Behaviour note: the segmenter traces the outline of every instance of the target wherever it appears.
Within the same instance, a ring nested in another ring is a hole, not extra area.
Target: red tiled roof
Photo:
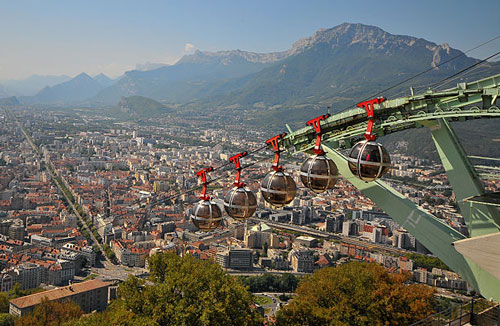
[[[40,303],[45,296],[49,301],[56,300],[71,296],[75,294],[85,292],[104,287],[111,285],[111,283],[95,279],[80,283],[74,284],[60,288],[46,291],[10,300],[10,303],[14,304],[17,307],[22,309],[27,307],[34,306]]]

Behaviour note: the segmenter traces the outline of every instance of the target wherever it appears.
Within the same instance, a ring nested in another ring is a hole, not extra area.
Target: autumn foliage
[[[202,261],[191,256],[180,257],[173,253],[159,253],[149,257],[150,276],[148,280],[144,280],[131,276],[119,286],[118,291],[119,298],[104,312],[84,317],[72,322],[72,326],[114,325],[119,326],[160,326],[175,325],[198,326],[240,326],[261,325],[262,319],[253,307],[253,296],[242,283],[235,278],[225,273],[220,266],[212,262]]]
[[[325,268],[318,271],[311,276],[301,281],[297,290],[297,297],[292,300],[290,304],[284,307],[277,315],[277,325],[336,325],[340,326],[359,325],[408,325],[424,318],[433,313],[434,290],[424,285],[416,284],[407,284],[409,276],[404,274],[389,274],[381,265],[353,262],[334,268]]]
[[[83,313],[81,309],[77,304],[70,301],[64,302],[50,301],[43,299],[41,303],[36,306],[33,312],[16,320],[15,321],[15,326],[59,326],[69,320],[73,320],[80,317]]]

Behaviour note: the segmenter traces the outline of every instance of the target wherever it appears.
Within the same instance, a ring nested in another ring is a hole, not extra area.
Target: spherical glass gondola
[[[369,141],[366,140],[359,142],[352,148],[348,158],[348,164],[349,168],[354,175],[360,179],[367,182],[376,180],[384,175],[389,171],[391,162],[390,157],[386,149],[380,144],[374,141]]]
[[[273,171],[266,175],[266,176],[262,182],[260,190],[264,199],[272,205],[280,207],[289,204],[295,197],[297,188],[295,182],[292,177],[288,174],[281,171]]]
[[[300,177],[303,184],[314,192],[317,193],[321,193],[333,188],[336,183],[338,176],[338,169],[334,162],[330,159],[323,155],[315,155],[308,158],[301,167],[300,173]]]
[[[197,202],[193,209],[193,212],[190,217],[194,225],[198,228],[203,231],[210,231],[216,228],[221,224],[222,218],[222,212],[218,205],[214,202],[209,200],[202,200]]]
[[[228,215],[236,219],[245,219],[251,217],[255,213],[257,206],[257,202],[255,194],[249,189],[245,187],[234,187],[226,194],[224,202],[224,208]]]

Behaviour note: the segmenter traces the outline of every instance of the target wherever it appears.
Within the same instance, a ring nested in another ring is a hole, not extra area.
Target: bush
[[[14,317],[8,313],[0,313],[0,326],[14,326]]]

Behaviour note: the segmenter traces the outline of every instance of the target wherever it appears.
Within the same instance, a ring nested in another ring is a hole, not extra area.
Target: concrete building
[[[77,244],[70,243],[66,243],[62,248],[61,252],[70,252],[77,253],[81,255],[86,259],[87,263],[91,266],[95,266],[96,254],[93,249],[93,248],[89,246],[82,247],[75,245]]]
[[[228,251],[223,251],[225,252],[218,252],[216,256],[216,262],[222,267],[226,269],[229,268],[229,255]]]
[[[108,302],[108,290],[111,283],[105,282],[96,279],[46,291],[10,300],[9,314],[16,316],[23,316],[30,312],[45,298],[51,301],[61,301],[70,300],[79,305],[84,313],[89,313],[95,310],[100,311],[104,310],[107,306]]]
[[[10,227],[8,233],[9,238],[16,240],[19,240],[24,241],[25,231],[25,229],[23,223],[20,219],[17,219]]]
[[[343,222],[342,233],[344,236],[357,235],[358,233],[359,226],[354,221],[350,220]]]
[[[217,263],[224,268],[238,269],[243,270],[249,270],[253,268],[253,254],[251,250],[247,249],[232,249],[221,252],[218,252],[216,258]]]
[[[230,268],[235,269],[239,269],[248,270],[253,268],[253,254],[251,250],[247,249],[231,249],[229,252],[229,264]]]
[[[245,245],[248,248],[256,248],[260,249],[264,247],[264,243],[267,243],[268,248],[277,248],[279,244],[279,239],[277,235],[273,233],[271,228],[267,224],[263,223],[259,223],[251,228],[251,229],[246,231],[244,239]]]
[[[301,245],[306,247],[313,248],[318,246],[318,241],[316,238],[308,236],[300,236],[296,238],[295,241]]]
[[[314,259],[313,252],[309,250],[292,250],[289,254],[289,258],[292,268],[295,272],[312,273],[314,270]]]
[[[23,290],[28,289],[39,287],[42,282],[43,272],[42,267],[32,263],[23,263],[13,268],[13,272],[14,282],[20,283]]]
[[[393,234],[393,240],[392,242],[393,246],[402,249],[409,249],[413,247],[411,241],[410,235],[409,234],[406,230],[400,229],[399,230],[395,230]]]
[[[124,265],[131,267],[144,267],[147,256],[148,257],[150,249],[154,246],[154,242],[149,242],[135,243],[131,240],[112,240],[111,243],[111,248],[115,254],[118,260]],[[146,244],[142,247],[141,244]]]
[[[325,231],[328,232],[338,233],[342,232],[342,229],[344,221],[344,217],[342,215],[339,215],[331,217],[326,217],[325,220]]]
[[[14,283],[14,279],[13,276],[6,272],[1,272],[0,275],[0,290],[1,292],[5,292],[10,291],[13,287]]]

